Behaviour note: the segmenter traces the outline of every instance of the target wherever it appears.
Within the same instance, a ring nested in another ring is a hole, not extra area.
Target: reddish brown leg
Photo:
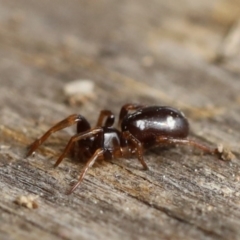
[[[130,132],[126,131],[127,132],[123,132],[123,134],[124,138],[128,140],[133,145],[137,152],[137,156],[139,161],[142,165],[145,170],[148,170],[149,169],[146,163],[143,158],[143,148],[141,142],[133,136]]]
[[[67,194],[71,194],[81,183],[83,181],[84,177],[86,174],[89,168],[94,164],[96,160],[104,158],[103,157],[104,150],[103,149],[99,149],[97,150],[96,150],[93,156],[89,159],[84,168],[82,171],[82,172],[77,182],[67,193]]]
[[[82,119],[81,115],[75,114],[69,116],[63,120],[59,122],[52,127],[41,137],[33,142],[30,146],[28,151],[26,155],[26,157],[30,156],[44,141],[46,141],[49,136],[53,133],[63,129],[77,123],[78,121],[79,123]]]
[[[189,145],[193,147],[197,148],[208,154],[217,155],[218,155],[218,150],[215,148],[211,148],[200,143],[194,140],[188,139],[169,138],[166,137],[159,137],[157,140],[158,143],[161,144],[176,144]]]
[[[55,164],[54,163],[54,167],[56,167],[60,164],[64,157],[69,151],[74,143],[75,142],[80,140],[83,139],[90,137],[103,131],[103,129],[101,128],[96,128],[91,130],[90,130],[84,133],[79,133],[71,137],[68,143],[63,152],[59,157]]]
[[[96,126],[96,127],[100,127],[104,126],[107,127],[111,127],[114,123],[115,117],[113,113],[111,111],[107,110],[102,110],[100,113]]]
[[[121,125],[123,118],[127,115],[129,111],[132,111],[137,110],[144,107],[144,105],[136,104],[129,103],[124,105],[123,105],[120,111],[118,125],[118,127],[121,127]]]

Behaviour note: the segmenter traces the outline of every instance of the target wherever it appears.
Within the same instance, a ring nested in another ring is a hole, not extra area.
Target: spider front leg
[[[86,130],[90,129],[90,126],[86,119],[82,116],[78,114],[74,114],[69,116],[63,120],[59,122],[52,127],[46,132],[38,139],[35,140],[30,146],[28,151],[26,155],[26,157],[30,156],[45,140],[46,141],[49,136],[53,133],[61,130],[77,123],[82,126],[82,128]]]
[[[103,159],[104,155],[102,154],[104,154],[104,150],[103,149],[100,149],[96,150],[93,156],[89,159],[84,168],[82,171],[82,172],[78,180],[74,185],[67,193],[67,194],[71,194],[81,183],[83,181],[84,177],[86,174],[89,168],[92,167],[96,160],[101,159]]]
[[[94,135],[99,134],[97,133],[103,132],[103,129],[101,128],[97,128],[90,130],[84,133],[79,133],[70,138],[70,139],[62,154],[60,155],[58,159],[54,165],[54,167],[56,167],[60,164],[64,157],[69,151],[72,147],[72,146],[74,143],[74,142],[91,137]]]

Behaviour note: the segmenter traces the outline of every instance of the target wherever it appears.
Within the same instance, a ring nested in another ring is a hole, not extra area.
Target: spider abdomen
[[[165,137],[165,136],[175,138],[184,138],[188,136],[189,130],[189,124],[183,113],[176,109],[170,107],[156,106],[151,106],[139,109],[133,113],[126,115],[122,122],[121,127],[123,132],[128,130],[136,138],[141,142],[152,145],[150,143],[154,144],[155,138],[160,136]]]

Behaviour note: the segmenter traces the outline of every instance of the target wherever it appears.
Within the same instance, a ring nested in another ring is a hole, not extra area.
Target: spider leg
[[[144,107],[146,105],[135,104],[129,103],[124,105],[123,105],[120,111],[119,116],[118,127],[121,127],[121,125],[123,118],[127,115],[129,111],[132,111],[140,109]]]
[[[109,127],[113,126],[115,118],[114,114],[111,111],[107,110],[102,110],[99,115],[98,120],[96,126],[97,127],[103,127],[101,126]]]
[[[156,139],[159,144],[179,144],[193,146],[191,147],[197,148],[204,152],[208,154],[217,155],[218,155],[218,151],[217,148],[211,148],[200,143],[195,140],[189,139],[185,138],[187,139],[170,138],[166,137],[160,137]]]
[[[61,121],[57,123],[47,131],[38,139],[35,140],[30,146],[28,151],[26,155],[26,157],[30,156],[44,141],[46,141],[49,136],[53,133],[63,129],[77,123],[78,122],[82,121],[86,121],[81,115],[77,114],[72,114],[74,115],[71,115]]]
[[[130,142],[134,147],[137,151],[137,156],[139,161],[142,165],[145,170],[148,170],[149,169],[146,163],[143,158],[143,147],[141,142],[136,138],[128,131],[127,131],[123,132],[123,134],[124,138]]]
[[[71,194],[81,183],[83,181],[84,177],[86,174],[89,168],[92,167],[96,160],[99,159],[103,158],[104,150],[100,148],[101,149],[97,149],[94,154],[88,161],[85,166],[78,180],[74,185],[67,193],[67,194]]]
[[[54,163],[54,167],[56,167],[60,164],[64,157],[69,151],[71,148],[73,143],[82,139],[88,138],[92,136],[101,132],[103,132],[103,129],[99,127],[97,128],[95,128],[90,130],[83,133],[79,133],[71,137],[63,152],[59,157],[55,164]]]

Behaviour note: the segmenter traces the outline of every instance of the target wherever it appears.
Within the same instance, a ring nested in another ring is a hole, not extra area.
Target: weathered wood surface
[[[240,170],[239,153],[240,135],[239,131],[240,121],[240,80],[239,20],[240,12],[240,2],[236,0],[196,1],[183,0],[177,1],[147,1],[139,0],[123,1],[101,0],[41,1],[19,0],[6,1],[0,0],[0,169],[0,239],[100,239],[240,239]],[[117,115],[120,107],[127,102],[138,102],[148,104],[170,105],[181,108],[191,120],[192,136],[211,146],[221,143],[231,148],[236,157],[231,163],[220,161],[211,156],[204,156],[197,151],[187,148],[173,148],[169,150],[154,150],[147,153],[144,158],[152,170],[144,172],[136,159],[118,159],[97,164],[89,172],[81,186],[70,197],[64,194],[69,187],[72,180],[76,179],[83,165],[68,158],[55,170],[51,167],[69,138],[71,131],[63,131],[54,135],[39,149],[34,157],[24,158],[26,146],[45,131],[54,123],[73,113],[81,113],[94,124],[100,109],[109,108]],[[69,106],[62,91],[66,83],[76,79],[91,79],[95,84],[95,97],[88,100],[79,106]],[[16,205],[14,201],[18,195],[38,194],[38,209],[29,209]]]

